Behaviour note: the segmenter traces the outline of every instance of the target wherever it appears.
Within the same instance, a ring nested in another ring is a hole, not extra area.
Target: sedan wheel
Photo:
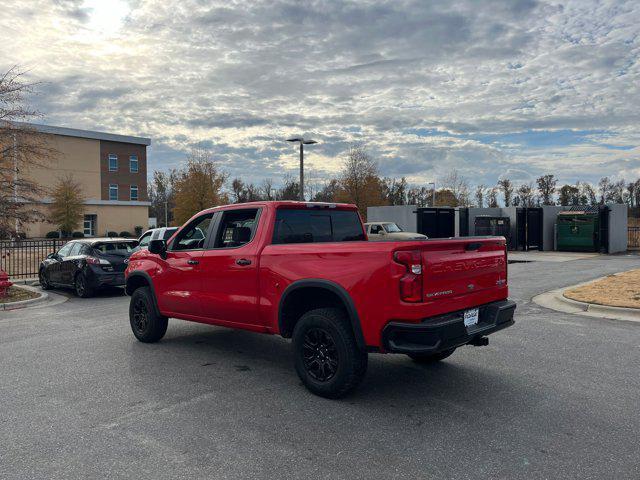
[[[85,298],[92,296],[93,292],[87,283],[86,277],[81,273],[76,275],[74,284],[75,292],[78,297]]]
[[[51,288],[51,286],[48,279],[48,275],[43,267],[39,272],[39,281],[40,285],[43,290],[47,290]]]

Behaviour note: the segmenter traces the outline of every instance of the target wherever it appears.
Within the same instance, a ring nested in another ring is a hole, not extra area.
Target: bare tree
[[[269,178],[265,178],[260,186],[262,195],[267,201],[271,201],[275,199],[274,196],[274,192],[273,179]]]
[[[335,202],[338,195],[340,189],[340,185],[337,179],[332,179],[325,183],[315,194],[312,198],[313,201],[322,202]]]
[[[388,178],[383,179],[383,183],[384,195],[389,205],[403,205],[407,204],[407,196],[408,184],[406,178],[403,176],[400,180]]]
[[[40,116],[26,105],[26,97],[33,92],[35,84],[25,83],[23,73],[15,67],[0,76],[0,236],[17,236],[23,224],[45,219],[43,213],[37,206],[46,194],[42,186],[30,179],[29,172],[37,168],[46,168],[50,159],[57,154],[45,135],[40,133],[24,122]]]
[[[536,181],[538,189],[543,205],[555,205],[554,196],[556,189],[557,181],[554,175],[549,174],[539,177]]]
[[[597,205],[597,195],[595,190],[592,185],[586,182],[577,182],[576,186],[579,192],[579,203],[583,205]]]
[[[450,206],[468,206],[470,203],[469,185],[467,180],[455,169],[454,169],[440,179],[439,185],[444,190],[450,191],[453,196],[455,204]]]
[[[519,198],[519,204],[524,207],[533,207],[535,203],[535,195],[533,186],[530,182],[529,184],[523,184],[517,189],[517,193]]]
[[[299,182],[295,180],[291,175],[287,174],[284,179],[284,183],[282,187],[277,190],[276,195],[276,200],[299,200],[300,196],[300,186]]]
[[[484,206],[484,195],[486,187],[485,185],[481,184],[476,186],[475,195],[476,206],[479,208],[483,208]]]
[[[612,192],[612,184],[609,177],[604,177],[600,179],[598,184],[598,188],[600,195],[600,204],[603,204],[611,200]]]
[[[243,181],[239,178],[234,178],[231,185],[233,198],[234,203],[243,203],[247,201],[246,194],[245,185]]]
[[[498,186],[501,190],[503,194],[505,207],[511,206],[511,201],[514,189],[512,182],[507,178],[503,178],[498,181]]]
[[[152,181],[148,188],[149,200],[151,204],[150,209],[150,216],[157,218],[158,225],[169,226],[173,219],[172,211],[175,205],[174,198],[174,185],[177,173],[175,170],[164,172],[156,170],[153,173]]]
[[[496,208],[499,206],[498,203],[497,199],[498,191],[496,187],[492,187],[488,192],[487,199],[488,207],[492,208]]]

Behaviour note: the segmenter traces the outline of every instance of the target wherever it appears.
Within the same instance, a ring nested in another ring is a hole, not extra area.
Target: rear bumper
[[[468,327],[464,325],[463,315],[464,311],[459,311],[435,317],[428,318],[417,324],[397,322],[389,322],[382,331],[382,345],[386,352],[396,353],[431,354],[468,344],[477,338],[485,336],[508,327],[514,324],[513,316],[516,306],[515,302],[508,299],[479,306],[479,315],[478,324]]]
[[[125,286],[125,276],[124,272],[108,272],[100,270],[96,267],[91,269],[90,273],[87,271],[87,277],[92,287],[97,288],[111,286]]]

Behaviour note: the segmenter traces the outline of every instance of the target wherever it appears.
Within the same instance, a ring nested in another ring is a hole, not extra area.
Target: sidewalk
[[[608,306],[590,303],[582,302],[570,299],[564,296],[565,291],[600,280],[606,277],[601,277],[590,281],[554,290],[533,297],[532,301],[537,304],[550,309],[566,313],[578,314],[593,317],[638,322],[640,322],[640,309],[632,308]]]

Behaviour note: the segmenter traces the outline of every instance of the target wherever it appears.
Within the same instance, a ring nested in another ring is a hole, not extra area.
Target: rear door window
[[[360,219],[356,211],[352,211],[320,209],[278,209],[276,216],[276,222],[272,244],[336,242],[349,241],[360,241],[365,239],[364,233]]]

